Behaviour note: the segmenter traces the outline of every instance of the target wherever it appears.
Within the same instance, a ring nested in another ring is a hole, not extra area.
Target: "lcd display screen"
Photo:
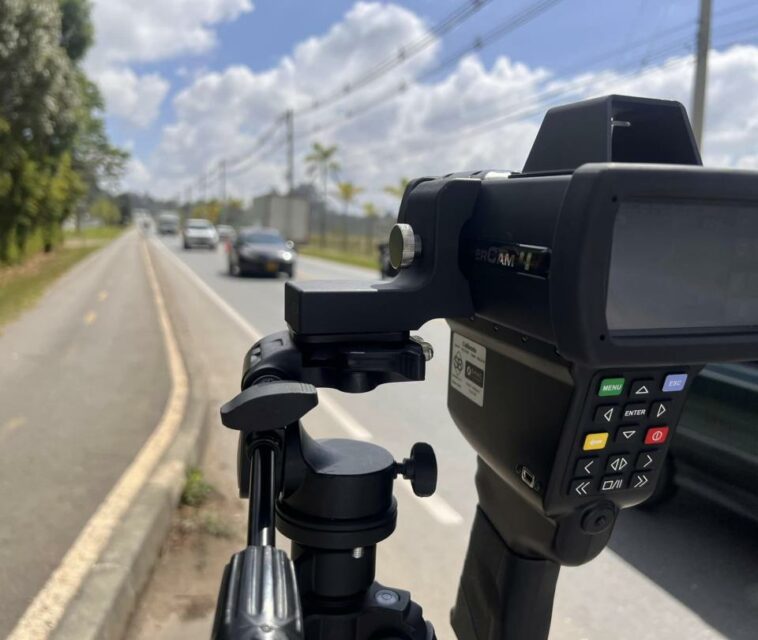
[[[651,330],[732,329],[758,326],[758,207],[734,204],[707,204],[676,202],[622,202],[617,213],[613,234],[606,308],[607,325],[611,332],[645,332]]]

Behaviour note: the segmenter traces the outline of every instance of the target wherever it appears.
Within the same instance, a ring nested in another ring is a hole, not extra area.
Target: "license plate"
[[[278,264],[275,262],[267,262],[265,266],[266,270],[269,272],[274,272],[278,270]]]

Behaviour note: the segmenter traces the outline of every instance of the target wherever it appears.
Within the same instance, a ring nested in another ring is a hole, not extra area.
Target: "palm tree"
[[[376,219],[378,216],[378,211],[373,202],[365,202],[362,207],[364,215],[367,221],[367,250],[371,252],[372,243],[374,236],[374,227]]]
[[[357,197],[364,190],[350,181],[341,181],[336,184],[337,189],[335,194],[339,200],[343,203],[343,248],[347,251],[348,237],[348,219],[350,207]]]
[[[308,172],[310,176],[318,175],[321,181],[322,186],[323,208],[320,224],[321,245],[324,246],[326,235],[326,229],[328,186],[328,180],[330,175],[340,170],[340,164],[334,159],[338,149],[337,145],[325,146],[318,142],[313,142],[310,153],[306,155],[305,160]]]
[[[407,177],[401,177],[397,185],[388,185],[383,188],[384,192],[397,198],[401,199],[410,181]]]

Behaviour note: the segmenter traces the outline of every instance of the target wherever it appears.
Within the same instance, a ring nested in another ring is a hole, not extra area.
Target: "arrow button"
[[[627,444],[636,442],[639,438],[641,433],[639,427],[627,425],[626,426],[622,426],[616,431],[615,442],[620,443]]]
[[[653,380],[638,380],[633,382],[630,388],[630,396],[632,397],[643,398],[650,395],[653,384]]]
[[[596,409],[594,419],[595,423],[605,425],[610,424],[615,421],[619,408],[618,406],[609,406],[600,406]]]
[[[630,484],[630,488],[635,489],[640,489],[646,487],[650,482],[649,474],[645,473],[638,473],[633,474]]]
[[[576,480],[573,480],[570,486],[569,491],[570,495],[578,496],[582,497],[590,495],[591,491],[592,484],[592,480],[587,480],[580,479]]]
[[[669,401],[660,401],[653,403],[651,410],[650,415],[655,417],[657,419],[661,418],[667,415],[669,411]]]
[[[584,457],[586,458],[581,458],[577,461],[574,475],[579,477],[586,476],[593,476],[599,468],[599,459],[596,457]]]
[[[657,462],[660,455],[660,451],[642,451],[636,459],[635,469],[640,470],[652,470],[657,466]]]
[[[621,473],[629,467],[630,463],[630,456],[627,454],[622,454],[620,455],[615,455],[609,456],[607,464],[607,471],[615,473]]]

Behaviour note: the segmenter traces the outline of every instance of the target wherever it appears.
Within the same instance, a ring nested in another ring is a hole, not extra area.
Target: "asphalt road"
[[[681,495],[664,509],[652,514],[633,509],[621,515],[610,546],[597,560],[583,567],[563,570],[559,581],[551,639],[626,640],[732,638],[738,640],[755,639],[758,622],[758,527],[687,495]],[[306,427],[315,437],[363,435],[388,448],[398,458],[406,455],[414,441],[425,440],[436,446],[441,476],[436,500],[418,500],[404,488],[398,488],[399,524],[395,534],[379,546],[378,577],[384,584],[410,589],[436,627],[440,638],[453,638],[446,620],[453,601],[475,502],[473,482],[474,456],[445,411],[449,330],[443,322],[435,320],[418,332],[434,344],[436,353],[425,383],[389,385],[364,395],[327,394],[333,410],[318,409],[306,419]],[[187,364],[213,401],[223,402],[237,392],[241,358],[254,336],[283,329],[283,281],[278,279],[234,278],[227,277],[223,252],[182,251],[174,239],[154,242],[157,268],[173,320],[178,326]],[[298,277],[311,279],[374,278],[371,272],[302,257]],[[234,492],[234,465],[236,442],[232,434],[221,434],[214,454],[229,471],[228,493]]]
[[[170,387],[163,342],[136,232],[129,233],[76,266],[45,294],[38,305],[0,333],[0,566],[0,638],[7,635],[145,441],[161,417]]]

